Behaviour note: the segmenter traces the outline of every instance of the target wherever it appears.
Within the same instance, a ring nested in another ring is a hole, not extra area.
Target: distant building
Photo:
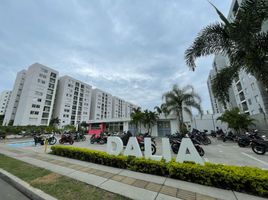
[[[13,125],[14,120],[16,115],[19,102],[22,91],[22,90],[25,80],[27,70],[23,70],[19,72],[18,71],[16,78],[13,88],[10,98],[9,103],[8,103],[5,115],[3,122],[3,125],[7,125],[9,124]]]
[[[26,73],[25,78],[24,84],[23,84],[20,96],[17,100],[18,105],[17,106],[13,125],[49,125],[51,118],[53,110],[55,96],[58,79],[58,72],[50,68],[45,66],[38,63],[29,66],[29,67]],[[17,88],[16,84],[14,87]]]
[[[90,119],[93,120],[107,119],[111,119],[112,117],[112,107],[113,99],[112,95],[108,93],[98,89],[94,89],[92,93],[91,110],[91,115]]]
[[[12,91],[6,91],[8,90],[1,92],[0,97],[0,115],[5,115],[9,100],[10,100],[11,92]]]
[[[127,104],[125,100],[119,98],[114,96],[113,98],[113,102],[112,113],[113,118],[125,118],[126,116],[127,110],[126,112],[127,108]]]
[[[93,90],[91,86],[85,83],[75,79],[69,76],[65,76],[58,78],[58,73],[57,71],[38,63],[35,63],[25,70],[18,72],[8,104],[6,109],[6,113],[3,121],[3,125],[16,125],[20,126],[25,125],[49,125],[52,118],[58,118],[60,123],[60,127],[71,124],[72,125],[77,125],[83,122],[89,122],[89,120],[107,120],[130,117],[133,109],[137,107],[133,104],[126,101],[118,97],[114,97],[110,94],[97,88]]]
[[[64,76],[59,78],[59,83],[58,83],[56,99],[55,108],[53,115],[53,118],[58,118],[60,121],[60,125],[61,127],[65,125],[71,124],[72,125],[76,125],[82,122],[88,122],[90,117],[91,100],[92,90],[92,86],[85,83],[77,80],[69,76]]]

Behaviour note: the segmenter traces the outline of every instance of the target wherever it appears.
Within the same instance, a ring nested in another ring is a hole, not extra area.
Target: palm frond
[[[193,43],[185,52],[185,57],[186,63],[193,71],[196,66],[194,61],[201,56],[205,56],[213,54],[226,54],[232,46],[232,45],[227,32],[224,26],[225,25],[221,23],[217,23],[215,24],[209,25],[202,30],[198,35],[197,37]]]

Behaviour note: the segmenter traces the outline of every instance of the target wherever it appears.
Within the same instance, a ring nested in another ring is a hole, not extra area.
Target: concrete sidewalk
[[[39,152],[34,152],[26,149],[12,148],[1,145],[0,148],[0,153],[1,153],[36,166],[44,168],[60,174],[106,190],[115,193],[117,193],[132,199],[159,200],[163,199],[168,200],[178,199],[189,200],[214,200],[218,199],[235,200],[264,200],[264,198],[248,195],[242,193],[210,187],[169,178],[135,172],[96,164],[57,156],[47,154]]]

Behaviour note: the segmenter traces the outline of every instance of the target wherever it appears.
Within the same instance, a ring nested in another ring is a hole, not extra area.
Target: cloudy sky
[[[206,0],[45,0],[41,1],[31,0],[1,0],[0,5],[0,91],[7,89],[12,89],[17,72],[36,62],[40,63],[58,70],[61,75],[69,75],[131,102],[146,108],[152,109],[161,103],[162,94],[170,89],[174,83],[181,85],[192,84],[203,99],[202,105],[204,110],[211,110],[210,102],[206,82],[212,63],[213,57],[208,57],[197,60],[198,68],[195,72],[189,71],[183,59],[185,50],[204,26],[219,20],[215,11]],[[231,0],[211,0],[225,15],[229,10]]]

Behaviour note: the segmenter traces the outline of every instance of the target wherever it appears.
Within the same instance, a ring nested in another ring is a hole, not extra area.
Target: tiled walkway
[[[145,174],[120,169],[76,160],[42,153],[32,152],[22,149],[18,150],[0,146],[0,153],[2,153],[15,158],[29,163],[78,180],[101,188],[106,190],[126,196],[133,199],[139,199],[154,200],[167,199],[200,200],[214,200],[219,199],[240,200],[255,199],[253,200],[264,199],[227,190],[224,190],[200,185],[168,178],[164,177]]]

